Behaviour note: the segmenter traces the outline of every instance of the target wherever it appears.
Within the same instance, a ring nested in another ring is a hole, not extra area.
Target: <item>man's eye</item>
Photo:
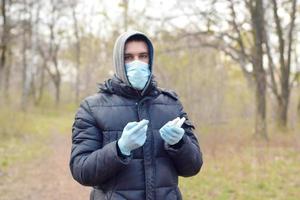
[[[148,55],[141,55],[141,58],[148,58]]]

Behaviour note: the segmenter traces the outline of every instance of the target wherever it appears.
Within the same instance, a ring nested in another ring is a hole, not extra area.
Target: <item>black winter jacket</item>
[[[93,187],[90,199],[95,200],[180,200],[182,199],[178,186],[178,176],[182,176],[186,177],[196,175],[199,171],[202,165],[202,154],[200,150],[198,142],[193,132],[194,127],[189,120],[176,94],[172,92],[163,90],[158,88],[153,80],[143,96],[138,91],[131,88],[122,83],[118,78],[114,77],[103,84],[97,94],[90,96],[83,100],[76,114],[72,129],[72,147],[70,163],[70,168],[73,176],[80,184]],[[149,124],[147,132],[147,138],[143,147],[133,150],[130,157],[121,157],[116,142],[121,136],[124,127],[129,122],[142,120],[143,119],[149,120]],[[180,142],[173,146],[166,144],[160,136],[159,130],[165,123],[177,117],[183,117],[187,118],[182,127],[185,131],[184,136]]]

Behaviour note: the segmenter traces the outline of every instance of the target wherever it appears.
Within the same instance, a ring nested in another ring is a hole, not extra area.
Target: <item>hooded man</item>
[[[196,137],[193,132],[195,128],[189,119],[177,95],[173,92],[158,88],[153,76],[153,64],[154,50],[151,42],[145,34],[135,31],[129,31],[120,35],[115,44],[113,55],[115,70],[115,75],[100,86],[99,92],[83,100],[76,114],[72,129],[72,147],[70,163],[70,168],[74,179],[83,185],[93,187],[90,197],[91,200],[181,200],[182,197],[178,187],[178,176],[186,177],[195,175],[199,172],[202,165],[202,154]]]

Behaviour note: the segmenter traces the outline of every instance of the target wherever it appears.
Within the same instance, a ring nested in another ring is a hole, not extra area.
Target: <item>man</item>
[[[135,31],[130,31],[122,34],[115,43],[113,55],[115,70],[115,75],[100,86],[99,93],[88,97],[83,100],[76,114],[72,130],[72,148],[70,164],[70,168],[73,176],[80,184],[93,187],[90,200],[169,200],[182,199],[178,186],[178,176],[186,177],[195,175],[199,172],[202,165],[202,156],[197,139],[193,133],[194,127],[188,118],[177,95],[173,92],[158,88],[153,76],[153,62],[154,50],[151,42],[145,34]]]

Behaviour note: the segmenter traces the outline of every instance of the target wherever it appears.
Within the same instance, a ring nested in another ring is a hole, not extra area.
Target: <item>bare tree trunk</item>
[[[49,68],[47,68],[48,71],[53,81],[55,88],[55,105],[58,106],[60,102],[60,96],[61,78],[61,74],[58,67],[58,59],[57,61],[58,55],[58,46],[55,46],[54,50],[53,50],[51,55],[52,61],[53,64],[55,68],[55,72],[53,73],[51,72]],[[54,35],[50,34],[52,35],[52,41],[50,45],[55,45],[54,42]]]
[[[277,95],[278,112],[279,114],[277,118],[277,123],[279,127],[283,128],[287,128],[288,116],[288,111],[289,103],[291,88],[290,78],[291,72],[291,58],[293,39],[293,34],[295,25],[296,7],[296,0],[291,1],[291,11],[290,16],[291,20],[290,25],[288,31],[288,35],[287,42],[285,43],[283,30],[280,19],[278,13],[278,6],[276,0],[272,0],[273,6],[273,11],[276,27],[276,33],[278,38],[279,48],[280,58],[279,56],[280,70],[280,83],[281,93]],[[287,51],[285,51],[286,43],[287,44]],[[273,87],[277,87],[274,84]]]
[[[1,39],[1,50],[0,67],[0,101],[2,101],[3,90],[4,82],[4,70],[6,66],[6,59],[7,41],[8,27],[7,22],[6,9],[7,4],[6,0],[2,0],[1,9],[3,24],[2,26],[3,28],[2,32],[3,31]]]
[[[53,72],[50,70],[48,65],[46,69],[48,71],[49,75],[50,75],[55,87],[55,102],[56,106],[58,106],[60,102],[60,97],[61,77],[61,73],[58,66],[58,53],[60,46],[59,42],[56,41],[56,36],[54,30],[55,27],[58,19],[56,15],[55,14],[58,10],[59,12],[59,5],[58,5],[52,0],[51,1],[51,7],[52,5],[51,14],[51,23],[49,23],[50,38],[50,42],[49,47],[50,45],[49,51],[50,59],[53,64],[55,71]]]
[[[28,69],[26,50],[27,43],[25,33],[23,33],[23,42],[22,59],[23,68],[22,71],[22,87],[23,85],[22,94],[21,107],[23,111],[26,111],[27,104],[29,91],[28,85],[28,75],[27,73]]]
[[[262,62],[261,56],[260,56],[256,59],[255,63],[259,66],[256,66],[255,78],[256,84],[256,104],[255,123],[255,135],[257,135],[261,136],[266,139],[268,139],[266,121],[266,82],[265,73],[260,67],[260,62]]]
[[[56,88],[55,95],[55,102],[56,106],[58,106],[60,102],[60,95],[61,79],[61,74],[58,67],[58,52],[59,48],[57,44],[56,46],[54,43],[54,34],[51,36],[53,36],[52,41],[55,46],[52,56],[53,62],[55,68],[55,72],[53,76],[55,88]]]
[[[33,34],[32,29],[33,24],[32,23],[32,5],[34,5],[30,3],[28,4],[26,0],[24,0],[23,5],[24,3],[24,14],[29,15],[28,19],[23,19],[23,33],[22,37],[23,41],[23,52],[22,50],[23,56],[23,74],[22,72],[23,78],[23,88],[21,106],[22,110],[25,111],[27,110],[29,97],[31,89],[32,83],[32,76],[33,78],[32,70],[32,66],[33,62],[32,58],[30,59],[29,59],[27,54],[30,53],[29,50],[32,51]]]
[[[27,27],[26,20],[24,20],[23,23],[23,29],[22,38],[23,42],[22,51],[22,62],[23,66],[22,73],[22,94],[21,105],[21,109],[24,111],[26,111],[28,101],[29,89],[30,84],[29,83],[28,71],[27,54],[28,43],[27,38]],[[23,6],[28,6],[26,5],[25,5]]]
[[[56,90],[55,91],[55,102],[56,106],[58,106],[60,102],[60,90],[61,86],[60,88],[61,84],[61,80],[60,76],[58,76],[56,77],[55,86]]]
[[[40,102],[42,98],[41,87],[43,93],[44,83],[45,66],[46,62],[45,55],[42,51],[41,46],[40,48],[39,31],[40,14],[41,10],[41,4],[40,2],[36,2],[37,8],[36,6],[36,11],[35,16],[33,22],[33,26],[32,30],[33,34],[31,42],[32,46],[31,51],[32,49],[33,55],[40,52],[41,56],[43,59],[43,64],[41,65],[36,62],[35,63],[34,56],[32,56],[30,62],[31,60],[32,74],[33,74],[32,79],[31,87],[34,104],[35,105],[39,105]],[[31,10],[33,10],[32,7]]]
[[[80,66],[81,48],[79,35],[78,20],[76,14],[76,9],[75,11],[76,5],[72,4],[72,13],[74,24],[74,30],[76,41],[76,51],[75,55],[76,59],[76,75],[75,92],[75,102],[77,103],[79,102],[80,90]]]
[[[5,75],[4,93],[4,95],[5,103],[8,104],[10,103],[10,78],[12,62],[12,52],[10,48],[8,50],[8,59],[7,59],[8,61],[6,66]]]
[[[43,64],[41,68],[39,85],[37,93],[39,93],[36,96],[35,101],[35,105],[39,105],[40,104],[43,97],[44,92],[45,80],[45,74],[46,64],[47,62],[45,57],[43,63]]]
[[[124,12],[124,19],[123,17],[124,21],[124,30],[127,31],[128,29],[128,14],[129,0],[123,0]]]
[[[60,72],[59,72],[57,63],[56,56],[55,56],[52,61],[54,64],[55,69],[55,73],[52,73],[48,67],[46,69],[48,72],[53,82],[55,89],[55,105],[58,106],[60,102],[60,93],[61,81],[61,77]]]
[[[57,61],[58,55],[58,47],[57,47],[54,52],[53,58],[53,62],[55,67],[54,82],[55,87],[56,89],[55,102],[56,106],[58,106],[60,102],[60,95],[61,79],[61,74],[58,67],[58,59]]]
[[[256,84],[256,103],[255,126],[255,135],[261,136],[265,139],[268,139],[266,121],[266,77],[265,72],[263,66],[263,32],[264,26],[263,28],[264,13],[262,0],[253,0],[250,2],[251,16],[252,23],[253,29],[253,36],[255,43],[253,50],[253,64],[254,76]]]

